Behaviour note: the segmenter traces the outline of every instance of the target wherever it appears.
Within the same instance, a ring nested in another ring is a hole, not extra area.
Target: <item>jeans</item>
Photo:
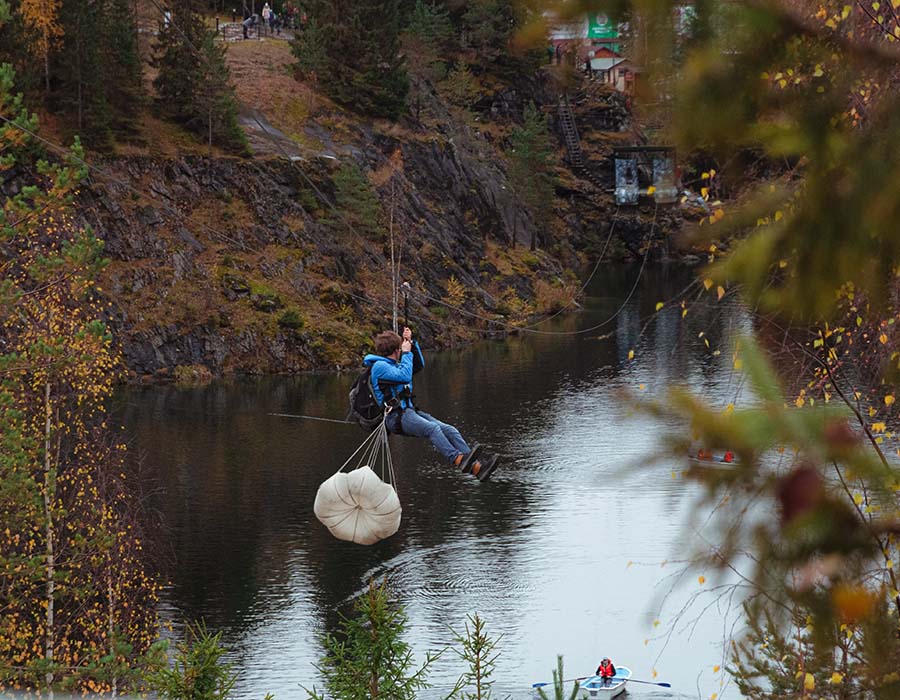
[[[427,437],[438,452],[452,463],[459,454],[465,454],[469,452],[470,448],[461,435],[457,428],[449,424],[439,421],[429,414],[412,408],[402,410],[401,417],[402,434],[414,437]],[[396,412],[392,411],[386,418],[386,425],[389,431],[394,432],[398,421]]]

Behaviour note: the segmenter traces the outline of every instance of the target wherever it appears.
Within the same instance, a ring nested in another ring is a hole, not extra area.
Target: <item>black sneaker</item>
[[[497,468],[500,458],[498,454],[486,454],[481,461],[480,468],[476,474],[476,477],[481,481],[488,481],[494,470]]]
[[[472,471],[472,466],[476,461],[482,449],[482,445],[475,443],[470,452],[464,456],[461,464],[462,472],[469,473]]]

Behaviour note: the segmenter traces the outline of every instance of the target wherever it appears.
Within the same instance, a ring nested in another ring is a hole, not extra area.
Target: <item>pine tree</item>
[[[214,143],[234,152],[245,153],[247,142],[237,120],[237,107],[233,89],[229,84],[230,74],[225,59],[225,47],[216,44],[214,33],[207,29],[202,17],[194,8],[195,0],[186,0],[175,5],[170,23],[161,22],[154,60],[159,73],[154,82],[158,95],[160,107],[164,114],[205,138],[210,146]]]
[[[358,234],[383,237],[384,233],[381,223],[381,206],[372,185],[359,167],[353,161],[344,161],[334,175],[335,190],[335,202],[339,215],[328,221],[336,232],[344,232],[350,227]]]
[[[112,150],[115,136],[134,134],[137,117],[144,103],[143,74],[137,43],[137,35],[132,4],[127,0],[65,0],[60,17],[65,32],[62,47],[52,68],[56,81],[54,100],[58,108],[74,115],[76,130],[93,149]]]
[[[446,8],[431,3],[427,3],[422,0],[417,0],[407,22],[406,33],[417,36],[427,44],[437,50],[446,49],[453,35],[453,28]]]
[[[468,618],[464,634],[454,632],[455,640],[459,647],[453,651],[468,665],[468,669],[461,675],[454,688],[448,696],[448,700],[489,700],[493,697],[491,680],[499,653],[497,646],[502,637],[493,638],[487,633],[485,621],[476,613]]]
[[[440,656],[428,653],[422,666],[413,671],[413,654],[409,645],[403,640],[407,619],[403,609],[391,601],[386,580],[379,585],[372,581],[367,591],[357,601],[354,607],[355,617],[342,619],[338,635],[327,635],[323,641],[328,654],[316,666],[325,679],[327,695],[308,690],[308,696],[314,700],[323,700],[329,696],[336,700],[414,700],[417,691],[428,687],[426,678],[429,667]]]
[[[132,133],[134,129],[134,121],[144,105],[143,68],[138,44],[136,21],[133,12],[134,4],[129,0],[106,0],[103,16],[103,42],[101,48],[101,57],[105,67],[104,74],[107,98],[111,111],[112,128],[117,133]]]
[[[318,0],[311,6],[311,16],[316,28],[315,41],[303,38],[297,40],[295,50],[301,70],[308,73],[310,69],[315,71],[319,84],[332,99],[361,113],[378,117],[397,118],[404,110],[409,83],[400,49],[400,16],[398,0]]]
[[[530,209],[535,219],[535,226],[532,230],[531,243],[531,251],[537,248],[537,228],[546,226],[552,211],[552,203],[554,195],[554,186],[551,170],[553,155],[550,143],[546,117],[541,114],[534,104],[530,103],[524,110],[522,126],[515,129],[510,137],[511,145],[509,175],[516,199]],[[515,246],[515,231],[512,238]]]

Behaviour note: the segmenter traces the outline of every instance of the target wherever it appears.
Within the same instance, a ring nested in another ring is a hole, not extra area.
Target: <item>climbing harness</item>
[[[402,509],[396,487],[396,480],[391,457],[386,424],[383,419],[380,424],[349,457],[336,473],[320,485],[315,498],[314,511],[316,516],[336,538],[368,546],[397,533],[400,525]],[[385,418],[392,409],[388,408],[385,412]]]

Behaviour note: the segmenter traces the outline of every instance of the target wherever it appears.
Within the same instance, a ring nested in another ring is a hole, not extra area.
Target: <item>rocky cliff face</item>
[[[177,160],[125,158],[103,164],[109,177],[95,183],[83,194],[85,217],[104,238],[110,262],[103,285],[114,303],[113,325],[121,340],[127,364],[137,375],[173,373],[178,366],[204,365],[214,372],[289,372],[354,363],[372,335],[390,320],[390,246],[383,233],[362,232],[344,223],[327,203],[335,201],[332,162],[245,161],[194,157]],[[443,343],[465,334],[462,320],[426,298],[452,301],[487,315],[510,316],[536,300],[535,279],[563,290],[565,269],[576,262],[570,251],[564,256],[507,250],[513,213],[500,168],[451,138],[444,142],[403,143],[378,135],[359,160],[371,172],[379,170],[391,154],[402,153],[403,169],[378,191],[386,199],[393,188],[395,241],[404,280],[409,280],[419,294],[411,303],[419,333]],[[519,222],[520,236],[526,238],[528,221]]]
[[[315,157],[306,160],[268,159],[122,157],[109,160],[83,193],[80,211],[103,237],[110,260],[103,284],[114,305],[110,320],[121,341],[127,365],[136,376],[171,376],[182,368],[202,366],[214,373],[292,372],[356,364],[375,332],[391,324],[390,229],[401,268],[400,279],[411,282],[410,320],[432,347],[473,339],[484,329],[502,330],[509,321],[547,312],[567,302],[577,290],[576,271],[600,249],[615,210],[607,195],[560,168],[557,210],[551,230],[538,231],[539,251],[527,250],[533,222],[514,202],[504,169],[503,138],[465,124],[444,110],[426,127],[342,123],[344,147],[332,158]],[[356,221],[337,205],[335,177],[342,164],[352,160],[365,175],[380,204],[380,225]],[[505,93],[494,100],[500,112],[517,98]]]

